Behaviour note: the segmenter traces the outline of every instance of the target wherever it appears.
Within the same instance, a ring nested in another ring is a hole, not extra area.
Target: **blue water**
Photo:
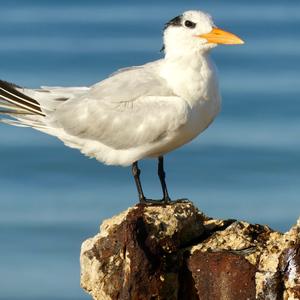
[[[187,197],[209,215],[222,218],[237,218],[259,223],[266,223],[275,229],[285,231],[295,222],[300,212],[299,196],[300,192],[300,26],[300,2],[295,0],[213,1],[132,1],[0,0],[0,78],[30,87],[45,85],[88,85],[98,81],[120,67],[140,64],[161,57],[161,30],[164,22],[188,9],[201,8],[212,13],[218,25],[241,36],[247,43],[241,47],[218,47],[213,55],[219,70],[223,100],[223,112],[209,129],[192,143],[168,155],[166,161],[169,188],[172,198]],[[29,129],[12,128],[2,124],[0,128],[0,240],[0,300],[77,300],[90,299],[79,287],[79,254],[81,242],[96,233],[102,220],[119,212],[136,202],[136,193],[129,168],[108,167],[86,158],[76,151],[65,147],[55,139]],[[161,196],[153,160],[141,163],[146,194],[155,197]]]

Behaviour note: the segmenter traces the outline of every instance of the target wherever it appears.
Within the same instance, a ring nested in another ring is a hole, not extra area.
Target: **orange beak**
[[[207,43],[222,44],[232,45],[235,44],[244,44],[244,41],[237,36],[231,33],[225,31],[218,28],[214,28],[210,33],[199,35],[197,37],[206,39],[209,42]]]

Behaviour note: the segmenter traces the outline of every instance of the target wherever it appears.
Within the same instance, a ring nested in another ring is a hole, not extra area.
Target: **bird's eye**
[[[189,28],[195,28],[196,27],[196,23],[195,23],[191,21],[187,20],[188,21],[185,21],[184,25]]]

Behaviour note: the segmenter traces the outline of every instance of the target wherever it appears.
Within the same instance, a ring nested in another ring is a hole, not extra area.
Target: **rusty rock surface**
[[[230,220],[217,220],[207,217],[196,209],[190,201],[178,201],[164,206],[138,205],[102,223],[99,234],[83,243],[81,251],[81,286],[96,300],[195,300],[248,300],[257,299],[287,300],[300,299],[300,221],[288,232],[284,234],[274,231],[267,226],[255,225],[240,221]]]
[[[81,253],[81,285],[86,290],[97,300],[116,299],[129,300],[158,299],[177,299],[179,284],[179,270],[181,266],[179,249],[184,248],[195,239],[200,237],[204,231],[203,221],[204,217],[191,203],[185,201],[163,206],[150,206],[138,205],[109,220],[104,221],[101,226],[99,234],[83,243]]]

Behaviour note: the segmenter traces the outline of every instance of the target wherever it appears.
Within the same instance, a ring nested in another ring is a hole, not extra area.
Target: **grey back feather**
[[[89,140],[95,140],[115,149],[126,149],[150,143],[165,135],[168,131],[176,129],[186,122],[188,111],[186,104],[176,101],[177,97],[169,87],[167,83],[158,75],[157,62],[152,64],[148,64],[147,68],[141,67],[136,67],[121,71],[99,83],[91,87],[87,93],[76,99],[64,102],[55,113],[55,117],[58,123],[69,134]]]

